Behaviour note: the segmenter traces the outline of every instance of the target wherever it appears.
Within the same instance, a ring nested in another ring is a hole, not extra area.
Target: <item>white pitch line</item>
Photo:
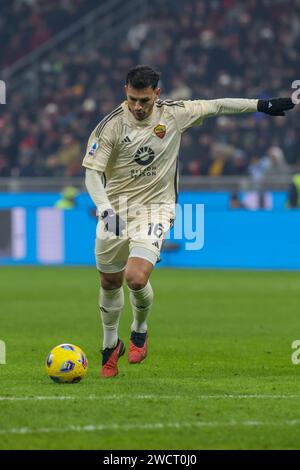
[[[299,418],[294,420],[287,420],[274,422],[245,420],[247,421],[240,421],[232,420],[223,422],[221,421],[206,421],[184,422],[154,423],[149,423],[141,424],[137,423],[129,424],[119,424],[115,423],[109,424],[97,424],[80,426],[76,425],[72,425],[62,428],[30,428],[26,427],[20,428],[16,428],[0,429],[0,435],[17,434],[19,435],[34,434],[65,433],[72,432],[93,432],[116,431],[147,430],[172,429],[206,428],[217,427],[223,428],[228,427],[285,427],[300,426],[300,422]]]
[[[240,399],[238,400],[247,399],[300,399],[300,395],[270,394],[251,394],[229,395],[224,394],[208,395],[180,396],[182,395],[156,395],[152,394],[144,395],[137,394],[133,395],[110,395],[104,396],[100,395],[80,396],[28,396],[15,397],[7,396],[0,396],[0,401],[8,401],[12,402],[25,401],[40,401],[55,400],[59,401],[70,400],[79,400],[81,399],[94,401],[95,400],[99,400],[103,401],[108,400],[169,400],[167,401],[176,400],[185,400],[189,399],[194,400],[215,400]]]

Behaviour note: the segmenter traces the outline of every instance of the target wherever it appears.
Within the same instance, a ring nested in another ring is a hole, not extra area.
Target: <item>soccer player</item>
[[[228,98],[212,100],[173,101],[160,99],[159,74],[148,66],[137,66],[128,71],[125,87],[126,100],[99,123],[90,136],[83,165],[86,169],[86,187],[97,208],[98,220],[95,248],[96,263],[100,276],[100,290],[99,303],[103,327],[102,377],[111,377],[118,374],[117,360],[125,353],[125,346],[118,336],[119,321],[124,304],[123,281],[127,283],[133,316],[128,357],[129,363],[139,363],[147,357],[147,322],[153,301],[153,293],[149,279],[152,271],[159,258],[162,242],[174,221],[178,182],[178,155],[182,133],[192,126],[201,125],[206,118],[224,114],[238,114],[260,111],[277,117],[295,106],[290,98],[281,98],[265,100]]]

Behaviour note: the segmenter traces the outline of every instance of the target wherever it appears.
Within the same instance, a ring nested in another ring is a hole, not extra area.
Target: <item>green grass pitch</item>
[[[155,300],[149,323],[149,357],[140,365],[128,365],[126,354],[119,362],[119,376],[112,379],[99,379],[101,330],[97,305],[98,281],[94,268],[2,268],[0,274],[0,339],[6,342],[7,364],[0,366],[0,449],[288,449],[300,449],[300,365],[291,364],[292,342],[300,338],[300,274],[295,272],[262,272],[175,270],[156,270],[152,276]],[[63,342],[71,342],[83,348],[89,359],[89,374],[80,384],[60,385],[53,383],[46,375],[44,361],[51,348]],[[128,344],[131,314],[126,293],[126,307],[121,318],[120,337]]]

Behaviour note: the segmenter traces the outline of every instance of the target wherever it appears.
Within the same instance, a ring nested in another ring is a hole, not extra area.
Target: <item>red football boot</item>
[[[143,361],[146,357],[147,355],[147,333],[140,333],[133,331],[132,331],[130,339],[130,345],[129,349],[128,358],[129,363],[139,363]]]
[[[113,348],[105,348],[102,352],[102,365],[101,376],[107,378],[116,376],[118,374],[118,370],[117,363],[119,359],[125,352],[125,347],[123,342],[119,338],[117,345]]]

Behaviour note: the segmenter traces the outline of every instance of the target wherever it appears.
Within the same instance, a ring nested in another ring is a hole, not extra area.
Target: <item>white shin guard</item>
[[[147,319],[150,313],[151,308],[153,301],[153,291],[149,280],[146,285],[143,289],[137,290],[133,290],[129,288],[129,296],[133,314],[133,322],[131,326],[131,331],[135,331],[139,333],[143,333],[147,332]]]
[[[110,290],[106,290],[101,287],[100,289],[99,304],[103,328],[103,349],[108,348],[112,348],[116,346],[118,339],[118,329],[119,321],[124,305],[124,296],[123,287],[116,289]]]

